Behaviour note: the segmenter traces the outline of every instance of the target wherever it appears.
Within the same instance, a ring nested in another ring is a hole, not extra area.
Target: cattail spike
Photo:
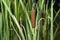
[[[31,20],[32,28],[36,27],[35,26],[35,9],[32,9],[31,14]]]

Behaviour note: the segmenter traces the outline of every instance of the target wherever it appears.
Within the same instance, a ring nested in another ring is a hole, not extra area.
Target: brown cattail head
[[[36,27],[35,26],[35,13],[36,13],[35,9],[32,9],[31,14],[31,20],[32,28]]]

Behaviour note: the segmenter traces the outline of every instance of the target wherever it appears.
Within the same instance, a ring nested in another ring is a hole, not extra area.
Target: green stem
[[[53,40],[53,0],[51,2],[51,24],[50,33],[51,31],[50,36],[50,40]]]

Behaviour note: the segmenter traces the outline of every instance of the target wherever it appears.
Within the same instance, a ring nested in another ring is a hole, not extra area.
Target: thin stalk
[[[17,10],[17,0],[14,0],[14,5],[15,9],[14,7],[14,13],[17,19],[17,13],[18,15]]]
[[[36,22],[36,28],[35,29],[36,33],[35,31],[37,38],[35,39],[39,40],[39,28],[38,30],[39,26],[38,23],[38,19],[39,11],[37,6],[37,11]],[[38,33],[37,34],[37,32],[38,32]]]
[[[51,23],[50,34],[50,40],[53,40],[53,0],[51,2]]]

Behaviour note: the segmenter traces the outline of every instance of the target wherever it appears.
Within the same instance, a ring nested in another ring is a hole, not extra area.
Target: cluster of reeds
[[[35,20],[32,17],[34,17],[33,13],[32,16],[30,17],[31,14],[31,10],[32,10],[32,0],[28,0],[26,1],[26,0],[3,0],[1,1],[1,10],[2,10],[2,40],[54,40],[54,37],[55,37],[56,33],[57,32],[58,28],[56,29],[56,31],[53,31],[54,25],[53,23],[55,22],[55,20],[60,11],[60,8],[58,12],[56,12],[56,16],[53,18],[53,7],[55,2],[53,0],[51,0],[51,7],[48,9],[48,1],[47,4],[44,3],[45,2],[45,0],[38,0],[37,4],[36,4],[36,10],[37,11],[35,15],[36,15]],[[34,20],[34,23],[32,24],[32,22],[31,22],[32,19]],[[43,15],[42,15],[43,12]],[[32,26],[32,25],[34,25]],[[34,12],[33,12],[34,13]],[[43,17],[42,17],[43,16]],[[32,18],[32,19],[31,19]],[[34,24],[35,23],[35,24]],[[34,27],[33,27],[34,26]]]

